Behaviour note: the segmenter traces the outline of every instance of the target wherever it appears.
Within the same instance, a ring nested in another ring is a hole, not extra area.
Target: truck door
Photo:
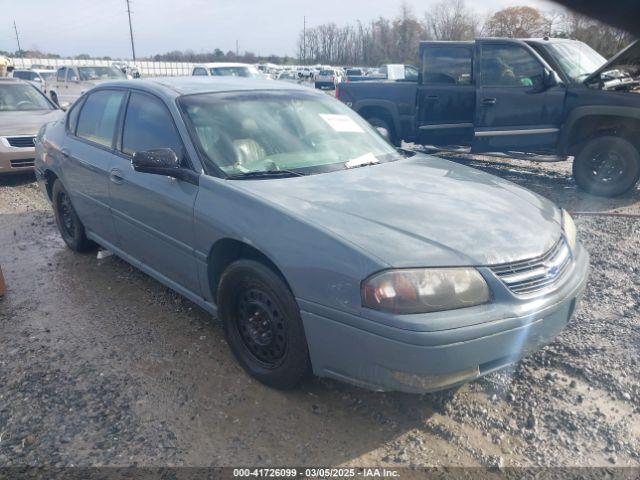
[[[470,145],[473,138],[473,126],[476,90],[473,81],[473,42],[448,43],[438,42],[422,42],[421,47],[422,68],[417,91],[417,134],[419,143],[431,145]]]
[[[515,151],[537,153],[554,152],[559,135],[559,129],[562,119],[566,89],[552,69],[534,50],[523,42],[513,41],[487,40],[477,42],[476,61],[476,81],[478,86],[476,97],[473,150],[477,152],[498,151]]]

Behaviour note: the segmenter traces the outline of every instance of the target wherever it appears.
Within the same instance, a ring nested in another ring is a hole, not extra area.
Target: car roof
[[[205,93],[217,93],[262,90],[292,90],[308,92],[310,89],[300,86],[285,84],[271,80],[226,76],[215,77],[184,76],[180,77],[163,77],[107,82],[100,84],[98,88],[113,87],[128,88],[145,90],[169,98],[175,98],[182,95]]]
[[[210,63],[205,63],[194,65],[197,67],[205,67],[209,68],[222,67],[246,67],[253,66],[252,64],[235,62],[208,62]]]

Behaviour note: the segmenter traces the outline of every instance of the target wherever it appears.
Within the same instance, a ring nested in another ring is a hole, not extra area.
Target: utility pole
[[[236,61],[239,57],[239,43],[237,39],[236,42]]]
[[[136,56],[135,51],[133,34],[132,27],[131,17],[130,4],[130,0],[126,0],[128,17],[131,43],[133,60],[135,63],[136,59]]]
[[[22,57],[22,51],[20,43],[19,36],[15,20],[14,20],[13,24],[16,38],[18,47],[18,51],[17,53],[19,57]]]
[[[303,19],[303,65],[306,65],[306,16],[304,16]]]

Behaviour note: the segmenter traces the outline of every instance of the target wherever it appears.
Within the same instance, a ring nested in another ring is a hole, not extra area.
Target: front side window
[[[543,83],[544,71],[542,64],[528,51],[523,46],[512,44],[488,44],[482,46],[481,71],[481,84],[487,86],[535,87]]]
[[[40,91],[30,84],[26,84],[18,82],[4,83],[0,84],[0,111],[24,111],[47,110],[52,110],[53,108]]]
[[[58,82],[62,82],[65,81],[65,80],[67,69],[66,67],[62,67],[64,68],[60,68],[57,73],[57,80]]]
[[[438,46],[430,46],[423,51],[423,84],[432,84],[470,85],[472,80],[472,50],[468,47]]]
[[[79,114],[76,136],[80,137],[104,146],[111,147],[113,142],[114,135],[116,128],[118,114],[124,94],[122,91],[110,90],[101,90],[88,95]]]
[[[212,93],[182,96],[179,103],[197,138],[200,148],[208,160],[228,175],[241,175],[253,172],[285,170],[303,174],[320,173],[374,163],[396,160],[401,158],[400,154],[362,118],[340,102],[325,95],[303,92],[264,91],[247,93]]]
[[[122,71],[117,68],[113,67],[102,67],[97,66],[93,67],[79,67],[78,71],[81,81],[102,80],[113,80],[126,79],[126,75]]]
[[[67,77],[67,81],[78,81],[78,77],[75,70],[76,69],[70,68],[69,67]]]
[[[130,97],[125,117],[122,144],[122,149],[125,154],[132,155],[136,152],[162,148],[172,148],[180,159],[184,156],[182,143],[173,123],[171,115],[164,104],[159,100],[151,96],[133,92]]]

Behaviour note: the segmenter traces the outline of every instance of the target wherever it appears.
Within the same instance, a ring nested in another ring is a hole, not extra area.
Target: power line
[[[132,27],[131,17],[130,4],[130,0],[126,0],[128,17],[131,43],[133,60],[135,63],[136,59],[136,56],[135,51],[133,34]]]
[[[18,56],[21,57],[22,55],[22,51],[20,43],[19,36],[15,20],[14,21],[13,23],[16,39],[18,47]]]

